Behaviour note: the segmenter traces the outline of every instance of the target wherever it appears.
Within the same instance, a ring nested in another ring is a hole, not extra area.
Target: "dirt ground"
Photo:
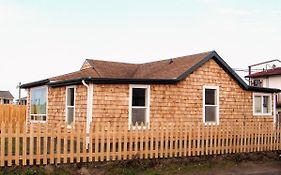
[[[258,152],[260,153],[237,154],[233,154],[214,156],[205,156],[184,158],[162,159],[142,160],[138,160],[106,162],[82,163],[58,165],[54,165],[26,167],[7,167],[0,169],[0,174],[39,174],[46,175],[50,174],[75,175],[79,174],[82,175],[163,175],[189,175],[187,174],[196,175],[281,175],[281,159],[279,152]]]

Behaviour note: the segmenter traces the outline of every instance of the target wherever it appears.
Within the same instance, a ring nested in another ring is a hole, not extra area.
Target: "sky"
[[[135,63],[140,63],[176,57],[214,50],[233,68],[241,68],[246,69],[249,65],[272,59],[281,59],[281,0],[275,0],[151,0],[58,0],[0,0],[0,90],[9,90],[17,98],[19,93],[16,87],[19,82],[27,83],[79,70],[85,59],[95,59]]]

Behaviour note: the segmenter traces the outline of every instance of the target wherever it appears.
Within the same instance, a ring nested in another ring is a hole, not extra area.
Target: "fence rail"
[[[276,127],[271,123],[237,123],[214,125],[191,124],[182,122],[174,123],[160,123],[148,126],[142,125],[128,128],[127,124],[121,123],[92,123],[90,133],[86,134],[84,126],[77,125],[75,129],[71,129],[56,127],[56,130],[47,126],[30,125],[30,132],[24,127],[22,132],[20,132],[20,125],[18,122],[14,131],[10,124],[1,122],[0,145],[0,166],[25,165],[54,164],[80,162],[105,161],[115,160],[160,158],[181,157],[206,155],[236,153],[278,150],[281,150],[280,133],[280,126]]]

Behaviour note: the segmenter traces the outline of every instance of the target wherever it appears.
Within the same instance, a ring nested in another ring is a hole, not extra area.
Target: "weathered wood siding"
[[[245,122],[257,120],[262,121],[273,122],[273,116],[253,116],[253,92],[243,90],[214,60],[210,60],[191,74],[183,81],[176,84],[166,85],[150,85],[150,121],[154,122],[158,120],[166,120],[171,122],[180,120],[190,122],[203,122],[203,85],[219,86],[219,120],[220,124],[224,124],[227,122],[238,122],[245,121]],[[94,84],[93,103],[93,121],[117,121],[128,122],[129,108],[129,84]],[[48,124],[54,124],[60,122],[65,121],[65,87],[54,88],[48,87]],[[81,123],[86,121],[87,95],[87,88],[82,85],[76,85],[75,116],[75,122]],[[27,109],[29,112],[29,102]]]

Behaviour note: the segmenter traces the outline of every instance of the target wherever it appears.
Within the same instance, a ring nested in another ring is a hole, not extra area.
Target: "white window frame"
[[[146,123],[145,122],[144,125],[149,127],[150,125],[150,85],[136,85],[133,84],[129,85],[129,118],[128,122],[129,130],[132,123],[132,109],[135,108],[141,108],[146,109],[146,119],[145,117]],[[134,108],[132,105],[132,101],[133,89],[135,88],[142,88],[146,89],[145,103],[145,107],[135,106]],[[135,126],[133,126],[133,129],[135,129]],[[139,128],[142,126],[138,126]]]
[[[272,109],[273,111],[272,107],[273,109],[272,102],[272,94],[264,93],[253,93],[253,115],[256,116],[272,116]],[[255,96],[259,96],[263,97],[261,99],[261,113],[256,113],[255,110]],[[270,111],[268,113],[264,113],[263,110],[263,100],[264,96],[270,97],[269,98],[269,103],[270,101],[269,105]]]
[[[220,114],[219,113],[220,106],[219,102],[220,104],[219,97],[219,86],[215,86],[205,85],[203,87],[203,123],[206,124],[214,124],[219,125],[219,118]],[[216,105],[205,105],[205,90],[207,89],[212,89],[216,90]],[[210,122],[206,121],[205,116],[205,107],[207,106],[216,106],[216,121],[214,122]]]
[[[30,123],[47,123],[48,119],[48,86],[40,86],[36,87],[30,88],[30,101],[29,108],[30,106],[29,113],[29,119]],[[46,88],[46,114],[31,114],[32,97],[32,89],[43,89],[41,88]],[[38,120],[31,120],[31,115],[36,116],[40,116],[44,115],[43,116],[45,115],[46,117],[46,121]]]
[[[76,99],[76,86],[67,86],[65,90],[65,122],[68,123],[67,118],[68,120],[68,115],[67,117],[68,112],[68,108],[73,108],[73,114],[74,112],[73,116],[73,120],[72,125],[68,125],[67,123],[67,127],[69,128],[72,128],[74,126],[75,122],[75,109],[76,101],[75,103]],[[68,106],[67,103],[68,97],[67,99],[68,94],[67,93],[69,88],[73,88],[74,90],[74,102],[73,106]]]

